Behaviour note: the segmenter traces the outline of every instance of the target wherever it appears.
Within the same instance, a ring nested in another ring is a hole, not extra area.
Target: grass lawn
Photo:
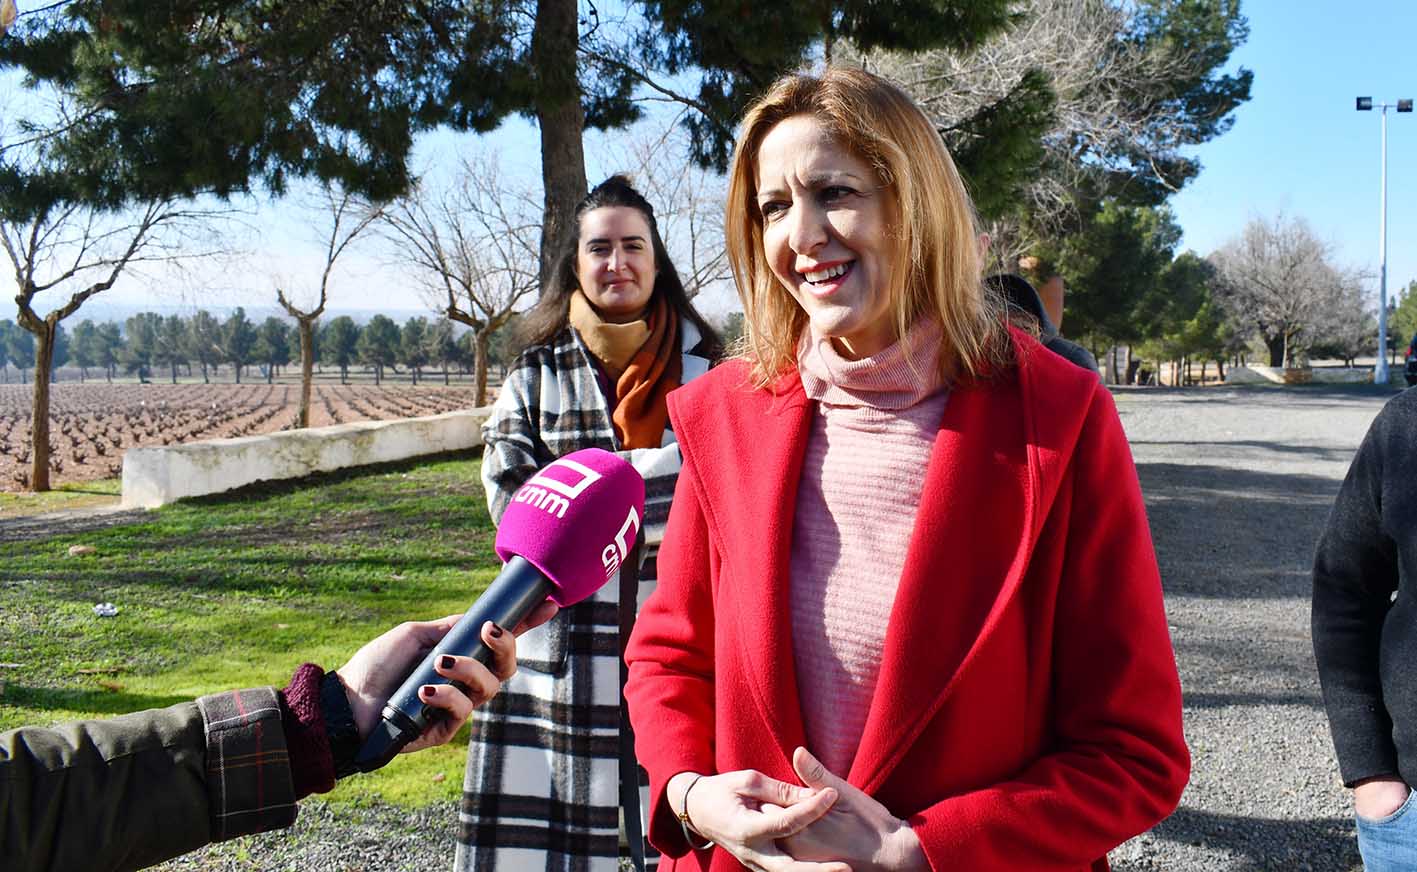
[[[258,485],[234,495],[188,500],[149,513],[139,523],[0,546],[0,729],[121,713],[189,700],[201,694],[243,686],[284,685],[295,667],[308,660],[335,669],[366,641],[402,620],[430,618],[463,611],[501,567],[492,550],[493,532],[478,475],[481,460],[468,454],[312,477],[293,484]],[[401,758],[380,772],[347,780],[328,798],[337,803],[392,802],[410,808],[459,797],[466,735],[443,748]],[[109,601],[119,608],[116,618],[97,617],[92,606]],[[73,545],[92,546],[94,552],[70,556]]]

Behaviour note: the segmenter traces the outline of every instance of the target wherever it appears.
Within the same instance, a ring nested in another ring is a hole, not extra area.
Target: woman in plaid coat
[[[679,450],[669,426],[665,394],[705,372],[720,352],[719,339],[690,303],[659,235],[652,208],[623,176],[610,177],[576,206],[577,235],[559,260],[554,286],[527,318],[530,345],[513,364],[484,430],[483,479],[493,520],[499,521],[515,490],[538,469],[571,451],[591,447],[620,452],[646,479],[646,555],[635,600],[626,599],[625,618],[653,590],[655,558],[680,466]],[[474,720],[460,816],[456,870],[616,870],[620,853],[620,801],[622,613],[618,581],[613,580],[589,600],[565,610],[558,620],[519,639],[519,672],[505,684],[501,695]]]

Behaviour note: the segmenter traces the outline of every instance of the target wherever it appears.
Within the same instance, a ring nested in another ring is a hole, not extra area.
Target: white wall
[[[1372,383],[1372,368],[1334,368],[1288,369],[1251,364],[1247,366],[1232,366],[1227,372],[1225,380],[1226,384],[1260,384],[1269,383],[1284,384],[1307,383],[1338,384]]]
[[[125,507],[155,507],[186,497],[223,492],[261,481],[297,478],[316,472],[402,460],[422,455],[467,449],[481,445],[481,426],[490,409],[485,408],[418,418],[354,423],[238,438],[201,441],[172,446],[131,448],[125,452],[123,464],[122,502]]]

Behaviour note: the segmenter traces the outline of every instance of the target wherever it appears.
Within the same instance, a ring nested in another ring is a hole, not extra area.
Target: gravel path
[[[1309,570],[1313,546],[1347,466],[1367,426],[1390,394],[1360,388],[1120,390],[1116,401],[1133,447],[1159,556],[1185,696],[1186,730],[1194,761],[1192,779],[1178,811],[1153,831],[1122,846],[1112,857],[1117,872],[1221,872],[1225,870],[1347,870],[1360,869],[1348,805],[1332,754],[1309,641]],[[315,872],[445,869],[450,865],[455,814],[451,803],[408,813],[383,808],[334,810],[310,801],[294,830],[219,845],[162,867],[169,870],[311,870]]]
[[[1283,390],[1258,388],[1196,391],[1119,391],[1118,407],[1133,448],[1158,553],[1185,698],[1185,725],[1194,771],[1180,809],[1156,829],[1113,853],[1118,872],[1149,870],[1359,870],[1347,793],[1341,787],[1312,659],[1309,626],[1310,568],[1314,544],[1359,441],[1389,393],[1360,388]]]

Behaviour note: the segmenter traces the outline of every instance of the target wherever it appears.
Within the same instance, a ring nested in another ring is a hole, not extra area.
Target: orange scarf
[[[612,417],[613,425],[624,449],[660,447],[669,422],[666,398],[668,393],[679,386],[682,370],[682,359],[678,345],[678,320],[662,293],[647,311],[650,336],[633,356],[616,383],[616,405]]]
[[[577,306],[577,299],[571,302],[570,321],[614,382],[615,396],[612,425],[623,449],[660,447],[668,425],[667,394],[679,386],[682,373],[682,358],[679,348],[678,319],[663,295],[659,295],[646,307],[645,320],[635,325],[647,330],[647,337],[627,359],[616,360],[617,345],[629,334],[628,325],[605,324],[588,304]]]

